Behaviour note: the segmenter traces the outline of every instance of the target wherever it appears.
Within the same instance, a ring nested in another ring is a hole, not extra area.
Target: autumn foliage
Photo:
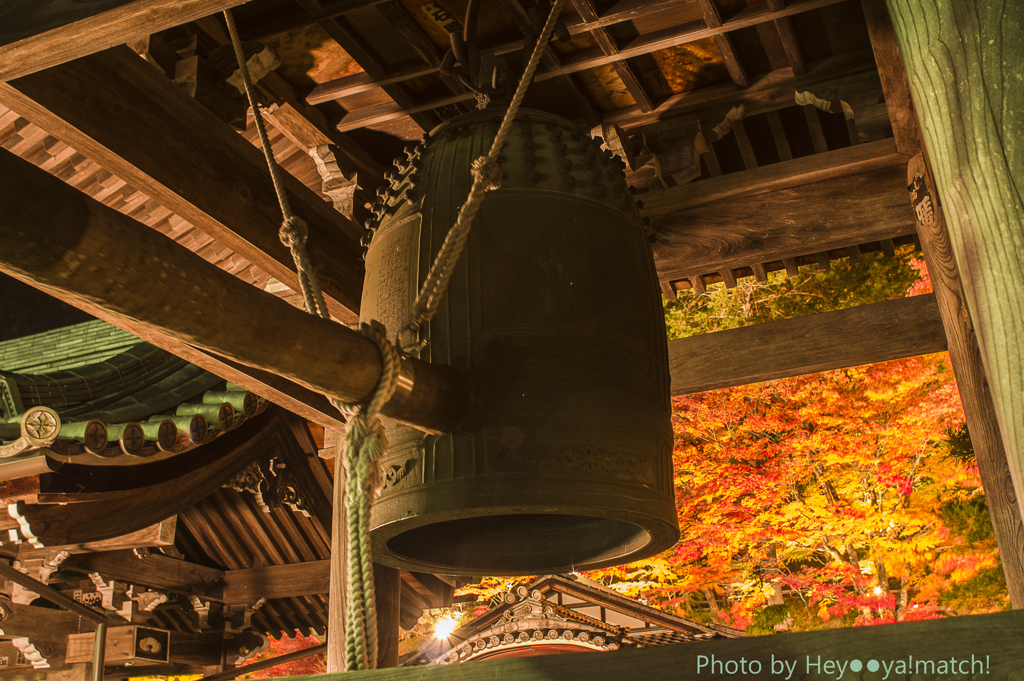
[[[963,414],[948,356],[944,353],[679,397],[674,400],[675,474],[682,539],[672,550],[653,559],[591,574],[627,594],[690,617],[694,603],[708,604],[713,620],[758,634],[787,629],[890,622],[996,610],[1006,607],[1005,591],[976,466],[970,458],[949,454],[949,433],[958,433]],[[926,271],[909,293],[930,291]],[[923,271],[923,264],[912,260],[909,265]]]

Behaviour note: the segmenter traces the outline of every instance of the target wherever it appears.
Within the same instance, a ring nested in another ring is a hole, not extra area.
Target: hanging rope
[[[279,238],[290,250],[295,262],[306,311],[328,319],[329,316],[322,293],[308,257],[305,245],[308,234],[308,228],[303,220],[292,212],[284,187],[282,172],[275,160],[263,120],[253,92],[253,87],[242,47],[232,15],[229,10],[225,10],[224,14],[247,97],[254,116],[254,122],[269,169],[276,195],[282,212],[283,220],[279,233]]]
[[[341,464],[346,468],[345,506],[347,513],[346,537],[347,565],[345,647],[346,669],[351,670],[375,668],[377,659],[377,636],[372,557],[369,530],[370,505],[382,485],[379,460],[386,447],[386,438],[378,416],[380,409],[395,393],[400,366],[400,357],[396,348],[381,332],[366,323],[359,330],[377,343],[382,357],[382,373],[370,402],[364,405],[352,405],[330,397],[331,403],[348,418]],[[230,11],[224,11],[227,25],[254,120],[283,216],[279,237],[290,250],[294,260],[307,312],[329,319],[329,313],[306,249],[308,229],[304,221],[292,212],[283,184],[282,172],[275,160],[260,110],[254,97],[252,84],[235,24]]]
[[[382,374],[371,400],[367,405],[352,405],[330,398],[333,405],[348,417],[342,462],[347,471],[345,489],[347,565],[345,645],[346,669],[351,671],[376,667],[378,642],[369,523],[372,500],[379,494],[382,484],[379,461],[387,445],[378,411],[395,393],[400,366],[398,350],[381,332],[364,323],[360,331],[376,342],[382,354]],[[486,191],[499,188],[503,178],[497,158],[553,31],[564,0],[556,0],[488,154],[478,158],[472,164],[473,182],[470,193],[444,243],[413,306],[412,321],[407,329],[417,329],[433,317],[466,242],[471,225]],[[244,85],[284,219],[278,236],[290,250],[295,262],[307,312],[329,319],[329,315],[305,246],[308,230],[304,221],[292,212],[255,97],[240,40],[230,10],[224,13]]]
[[[497,159],[555,27],[564,0],[555,0],[554,4],[506,113],[487,155],[477,158],[472,165],[473,182],[468,196],[433,263],[424,283],[413,304],[409,323],[399,337],[403,340],[403,350],[410,351],[415,348],[419,328],[431,320],[436,313],[455,266],[466,244],[471,226],[486,192],[500,187],[503,177]]]

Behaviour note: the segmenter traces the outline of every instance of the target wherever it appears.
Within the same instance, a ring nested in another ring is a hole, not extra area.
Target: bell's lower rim
[[[593,509],[578,509],[579,513],[565,512],[525,512],[523,508],[490,508],[487,514],[443,514],[448,517],[431,516],[429,522],[399,521],[374,529],[374,561],[408,570],[438,574],[485,576],[514,576],[555,574],[598,569],[628,563],[655,555],[673,546],[679,537],[678,528],[673,524],[648,516],[630,518],[594,516]]]

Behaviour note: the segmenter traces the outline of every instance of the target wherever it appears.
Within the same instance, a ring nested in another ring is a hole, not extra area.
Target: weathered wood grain
[[[919,154],[913,158],[908,166],[908,183],[917,193],[914,199],[931,210],[923,209],[918,218],[918,233],[949,346],[949,353],[985,492],[987,504],[1012,605],[1018,609],[1024,608],[1024,529],[989,387],[975,333],[964,299],[959,273],[952,251],[943,210],[935,204],[936,195],[932,179],[923,155]],[[924,188],[914,183],[918,178],[925,183]]]
[[[16,78],[162,31],[243,3],[247,0],[7,0],[0,4],[0,82]]]
[[[281,215],[262,153],[126,47],[122,46],[0,85],[0,102],[71,146],[296,291],[300,289],[291,253],[278,239]],[[332,313],[349,322],[356,318],[363,277],[359,228],[296,179],[285,173],[284,179],[293,211],[305,220],[309,228],[309,252]]]
[[[378,649],[377,669],[398,667],[399,658],[399,626],[402,584],[400,571],[396,568],[375,564],[374,569],[375,606],[377,615]]]
[[[223,571],[210,567],[191,563],[154,552],[141,558],[130,550],[73,555],[61,565],[61,569],[88,574],[96,572],[108,580],[117,580],[144,586],[163,591],[187,595],[208,595],[212,588],[219,587],[225,575]]]
[[[255,601],[262,597],[268,599],[287,598],[329,593],[329,560],[321,560],[287,565],[279,565],[240,570],[230,570],[224,573],[222,592],[217,595],[217,599],[227,603],[241,603]]]
[[[775,20],[774,24],[777,30],[788,60],[795,75],[802,75],[808,71],[791,21],[788,16]],[[768,6],[774,12],[785,8],[785,0],[768,0]]]
[[[328,673],[340,673],[346,670],[346,650],[345,633],[347,620],[346,597],[348,550],[344,528],[347,524],[347,515],[345,506],[346,470],[342,463],[345,457],[344,448],[344,437],[336,439],[333,475],[333,489],[332,502],[333,512],[329,568],[328,629],[326,669]]]
[[[939,352],[946,350],[947,344],[935,297],[929,294],[792,319],[772,322],[669,341],[669,354],[672,395],[680,395]]]
[[[724,202],[658,215],[651,220],[657,238],[652,247],[660,280],[676,281],[700,274],[746,266],[753,262],[762,263],[915,233],[916,229],[912,211],[906,201],[903,183],[904,170],[897,165],[872,171],[728,200]],[[860,145],[850,151],[868,146]]]
[[[562,655],[482,661],[438,667],[410,667],[347,673],[344,677],[322,676],[323,681],[430,681],[478,681],[482,679],[501,679],[505,681],[601,681],[615,679],[668,679],[689,678],[710,681],[741,680],[823,679],[849,681],[877,681],[885,676],[884,664],[889,666],[889,678],[916,679],[974,677],[988,681],[1020,681],[1024,676],[1020,665],[1021,641],[1024,637],[1024,613],[1016,612],[967,616],[921,622],[679,644],[596,654]],[[937,662],[953,660],[959,665],[951,674],[935,674]],[[759,663],[759,671],[740,673],[741,658]],[[912,655],[910,671],[894,672],[898,659],[906,665]],[[844,671],[824,668],[825,660],[840,662]],[[857,659],[864,666],[854,673],[848,663]],[[793,665],[792,673],[779,669],[782,663]],[[877,671],[870,671],[870,660],[880,663]],[[914,661],[926,663],[915,668]],[[721,664],[712,665],[712,657]],[[726,671],[727,661],[734,661]]]
[[[1014,483],[1018,506],[1024,516],[1024,200],[1021,195],[1024,172],[1024,93],[1020,80],[1024,58],[1024,2],[984,3],[967,0],[888,0],[888,7],[908,75],[914,105],[920,120],[925,147],[946,219],[950,241],[980,349]]]
[[[863,144],[789,160],[763,167],[647,192],[642,195],[644,205],[643,214],[652,218],[699,206],[719,204],[741,198],[884,168],[903,166],[907,158],[898,152],[892,139]],[[789,151],[788,143],[783,135],[776,139],[781,150]]]

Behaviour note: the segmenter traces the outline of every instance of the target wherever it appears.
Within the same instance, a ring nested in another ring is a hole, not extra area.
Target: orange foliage
[[[692,593],[719,585],[729,585],[730,602],[719,602],[718,622],[745,629],[776,590],[786,588],[791,597],[798,594],[808,614],[802,625],[815,627],[836,617],[855,617],[859,625],[955,614],[938,603],[944,590],[996,565],[994,543],[971,547],[951,535],[937,514],[941,505],[981,494],[977,468],[967,468],[945,457],[939,446],[946,428],[964,419],[948,356],[944,353],[679,397],[674,401],[675,473],[682,539],[671,551],[656,558],[591,575],[666,609],[682,611]],[[974,603],[974,611],[998,609],[1001,603]]]

